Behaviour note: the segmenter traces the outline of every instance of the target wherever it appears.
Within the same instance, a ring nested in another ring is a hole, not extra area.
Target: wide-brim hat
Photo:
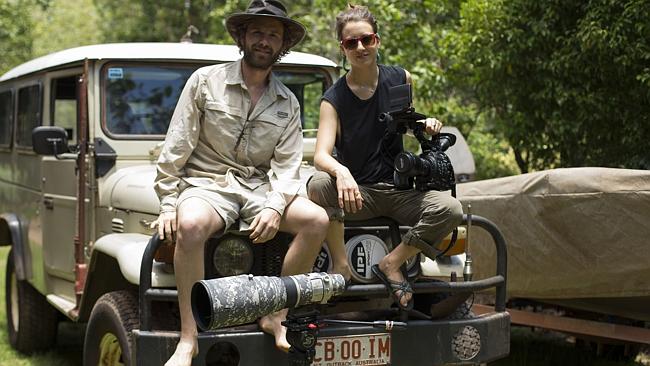
[[[285,7],[280,1],[274,0],[253,0],[246,11],[242,13],[235,13],[229,16],[226,20],[226,29],[237,43],[239,38],[238,30],[240,25],[244,24],[256,19],[265,18],[277,19],[283,23],[285,27],[285,33],[289,41],[288,47],[291,48],[300,42],[304,37],[306,32],[305,28],[301,23],[289,18]]]

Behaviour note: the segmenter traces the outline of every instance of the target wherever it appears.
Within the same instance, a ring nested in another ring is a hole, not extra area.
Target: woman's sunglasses
[[[366,34],[359,37],[352,37],[341,40],[340,43],[344,48],[348,50],[352,50],[357,48],[359,42],[361,42],[364,47],[371,46],[375,45],[379,36],[375,33],[370,34]]]

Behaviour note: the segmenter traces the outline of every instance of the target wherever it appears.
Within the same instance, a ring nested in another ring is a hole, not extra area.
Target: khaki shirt
[[[251,99],[241,73],[241,60],[235,62],[204,67],[194,72],[187,82],[176,106],[157,165],[155,188],[161,202],[160,211],[174,211],[180,192],[188,186],[197,186],[209,189],[211,185],[225,186],[234,178],[242,185],[251,189],[270,182],[272,189],[267,194],[265,207],[274,209],[282,215],[287,204],[295,197],[301,186],[299,171],[302,159],[303,143],[298,99],[272,74],[267,88],[251,112]]]

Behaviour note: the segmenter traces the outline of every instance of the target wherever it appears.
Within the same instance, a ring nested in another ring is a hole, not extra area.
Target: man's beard
[[[260,58],[258,53],[256,56],[254,49],[254,45],[250,46],[251,47],[244,48],[244,53],[243,60],[251,67],[265,70],[272,66],[279,58],[281,50],[271,54],[267,54],[268,57]],[[257,48],[258,51],[265,51],[265,49],[261,48]]]

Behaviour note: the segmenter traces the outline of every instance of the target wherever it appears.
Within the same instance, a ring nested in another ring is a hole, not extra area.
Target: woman
[[[401,134],[387,134],[386,125],[378,121],[379,114],[388,111],[388,89],[393,86],[411,82],[410,74],[400,67],[377,65],[378,53],[381,43],[375,18],[365,6],[351,6],[336,17],[336,32],[341,51],[352,68],[326,92],[321,103],[319,127],[314,160],[318,171],[308,183],[309,197],[329,211],[331,220],[327,238],[334,265],[334,271],[350,279],[350,269],[345,255],[343,217],[349,220],[363,220],[380,216],[391,217],[401,225],[412,226],[397,247],[372,268],[373,273],[387,286],[398,306],[405,309],[412,308],[412,289],[401,269],[407,260],[422,251],[428,255],[436,254],[435,246],[462,221],[462,209],[460,203],[448,193],[436,191],[396,190],[393,185],[394,158],[403,148]],[[438,134],[443,123],[430,117],[424,121],[427,134]],[[336,146],[336,158],[332,153]]]

